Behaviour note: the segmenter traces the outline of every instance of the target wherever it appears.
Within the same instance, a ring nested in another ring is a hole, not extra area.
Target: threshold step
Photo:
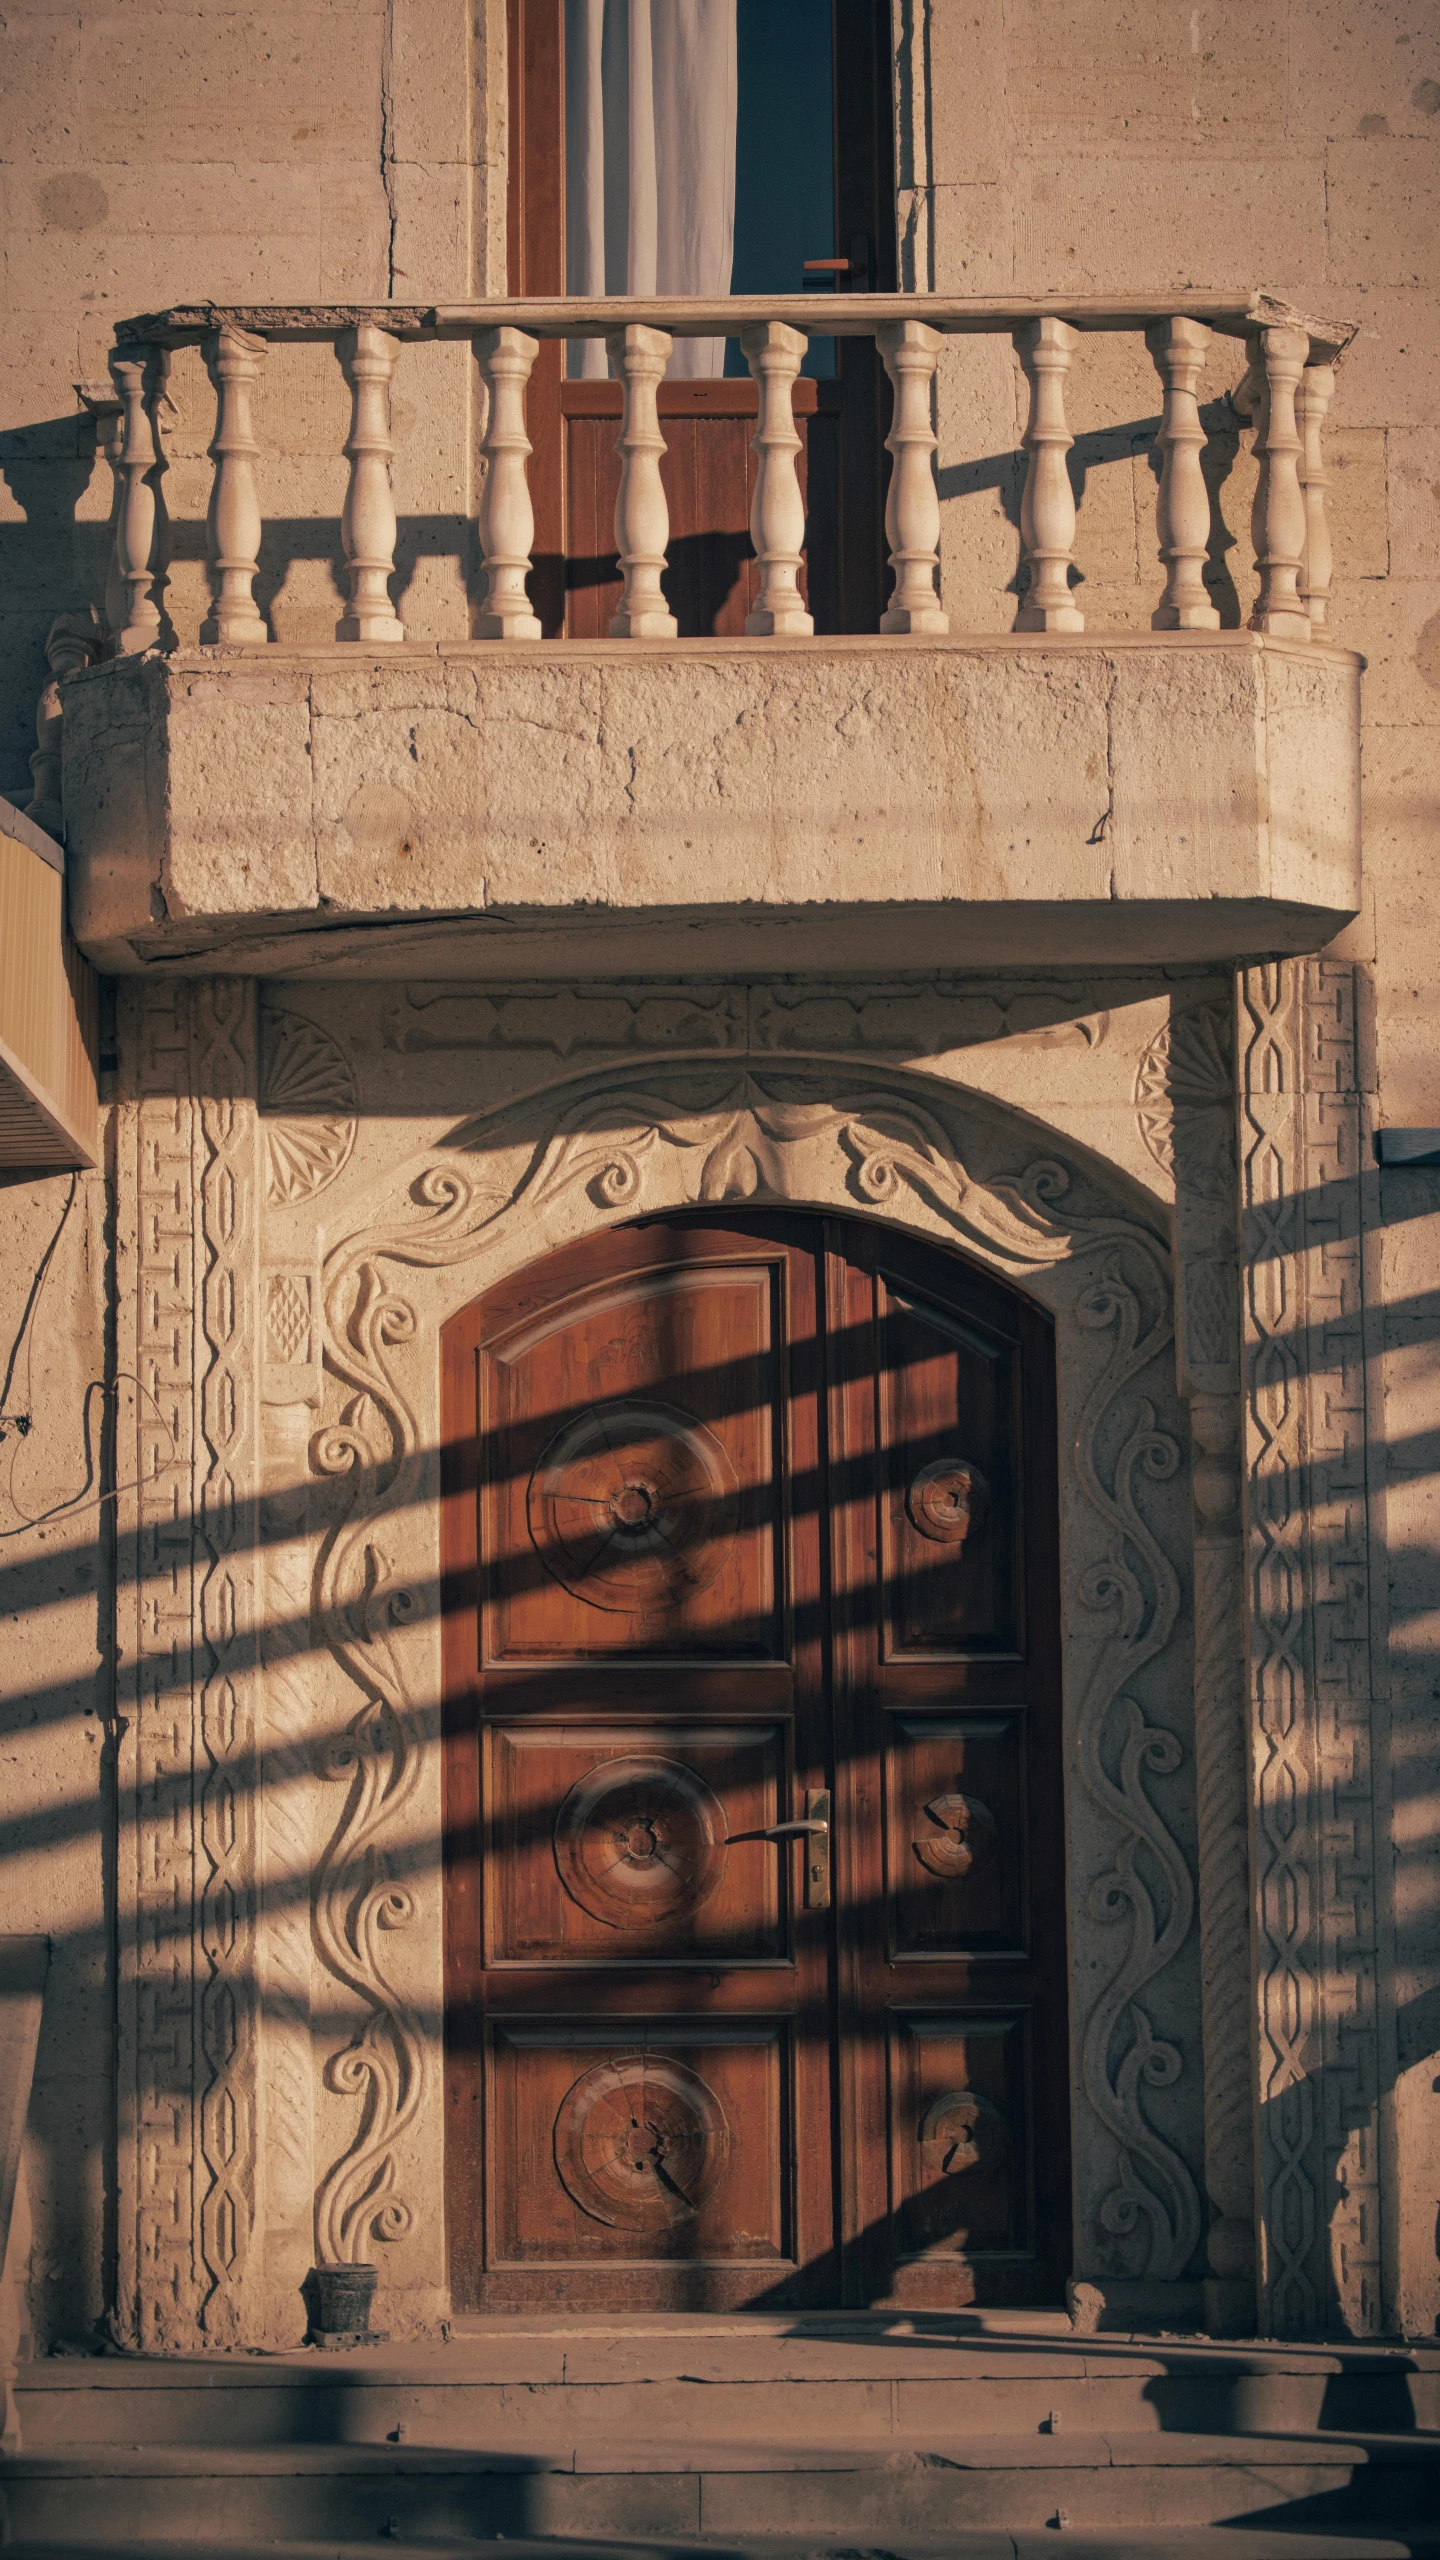
[[[1215,2526],[1297,2534],[1433,2529],[1440,2516],[1440,2437],[1192,2436],[1151,2432],[1137,2436],[888,2439],[858,2446],[580,2440],[505,2452],[381,2445],[102,2448],[16,2455],[0,2466],[7,2544],[37,2543],[95,2552],[103,2536],[198,2549],[217,2543],[324,2540],[347,2554],[364,2541],[696,2539],[729,2540],[738,2547],[758,2535],[848,2536],[848,2549],[963,2531],[1136,2533],[1163,2528],[1168,2560],[1175,2528]]]
[[[189,2560],[340,2560],[392,2560],[406,2549],[429,2560],[533,2560],[1056,2560],[1058,2532],[1069,2560],[1440,2560],[1440,2525],[1418,2525],[1399,2532],[1308,2526],[1299,2540],[1294,2531],[1168,2527],[1163,2531],[1058,2527],[1053,2522],[1036,2530],[958,2527],[942,2535],[889,2535],[875,2545],[856,2538],[764,2533],[740,2536],[634,2537],[576,2542],[565,2536],[412,2540],[403,2533],[370,2540],[224,2540],[209,2535],[86,2542],[87,2560],[174,2560],[182,2548]],[[76,2560],[76,2545],[67,2542],[24,2540],[5,2545],[5,2560]]]

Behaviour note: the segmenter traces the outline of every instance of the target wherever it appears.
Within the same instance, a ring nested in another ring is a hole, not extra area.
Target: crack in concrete
[[[380,103],[380,176],[387,209],[388,223],[386,247],[386,298],[394,299],[396,280],[396,244],[398,225],[393,144],[394,102],[394,0],[386,0],[382,35]]]
[[[1105,703],[1106,780],[1107,798],[1106,805],[1086,840],[1088,845],[1099,846],[1107,842],[1115,811],[1115,774],[1113,718],[1118,682],[1118,666],[1113,657],[1108,662],[1108,682]],[[1113,901],[1117,896],[1116,872],[1112,864],[1107,876],[1106,896]]]

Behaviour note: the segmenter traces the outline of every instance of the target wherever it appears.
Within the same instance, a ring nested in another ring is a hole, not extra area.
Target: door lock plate
[[[831,1902],[831,1796],[829,1790],[811,1790],[806,1795],[806,1821],[819,1826],[805,1839],[805,1907],[810,1910],[828,1910]]]

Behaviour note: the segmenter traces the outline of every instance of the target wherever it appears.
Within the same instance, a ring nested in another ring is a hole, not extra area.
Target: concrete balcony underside
[[[1338,649],[1237,633],[804,642],[562,643],[189,651],[113,661],[66,684],[64,785],[73,930],[103,969],[483,976],[1232,961],[1319,948],[1359,906],[1359,659]]]

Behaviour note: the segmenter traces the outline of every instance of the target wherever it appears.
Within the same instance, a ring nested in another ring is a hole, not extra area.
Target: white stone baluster
[[[1252,631],[1308,639],[1311,625],[1299,587],[1305,557],[1306,504],[1299,471],[1302,448],[1296,413],[1296,398],[1310,345],[1306,332],[1292,326],[1276,326],[1263,330],[1264,385],[1256,443],[1261,467],[1252,514],[1252,534],[1261,589],[1249,620]]]
[[[217,431],[211,448],[217,462],[209,516],[211,558],[219,579],[213,610],[201,633],[202,639],[229,645],[264,645],[269,635],[252,593],[263,527],[255,469],[260,450],[254,430],[252,400],[264,370],[268,342],[228,324],[213,335],[206,356],[218,395]]]
[[[1312,634],[1323,631],[1327,626],[1329,594],[1333,570],[1333,554],[1324,494],[1329,482],[1324,466],[1322,437],[1324,425],[1334,395],[1335,377],[1333,365],[1307,365],[1302,379],[1296,416],[1303,445],[1301,468],[1306,514],[1306,542],[1300,592],[1306,604]]]
[[[77,382],[77,393],[93,424],[97,457],[103,456],[111,471],[111,500],[107,525],[106,581],[101,616],[101,655],[114,655],[117,635],[125,624],[127,595],[118,559],[119,521],[125,493],[125,482],[121,468],[125,438],[125,409],[113,379],[104,384]]]
[[[1203,323],[1178,317],[1156,323],[1146,331],[1146,342],[1164,384],[1160,442],[1163,456],[1157,507],[1159,550],[1168,574],[1164,594],[1151,619],[1156,630],[1220,628],[1220,615],[1204,588],[1203,573],[1210,533],[1210,503],[1200,459],[1206,441],[1198,406],[1198,382],[1212,331]]]
[[[615,513],[615,534],[624,584],[620,606],[609,625],[611,637],[674,638],[679,630],[675,617],[668,611],[660,581],[665,562],[669,528],[668,509],[658,464],[666,446],[658,424],[657,394],[672,347],[671,336],[660,330],[633,324],[606,337],[607,350],[623,384],[624,410],[618,448],[623,463]]]
[[[165,519],[160,487],[165,465],[156,425],[156,408],[168,378],[169,352],[161,347],[129,346],[115,350],[109,364],[123,406],[124,430],[118,468],[123,486],[116,522],[117,589],[123,594],[122,619],[113,635],[116,654],[134,654],[156,645],[161,637],[161,618],[155,591],[163,566]]]
[[[363,322],[342,333],[338,350],[354,396],[351,432],[344,449],[352,465],[342,519],[342,542],[350,574],[350,607],[337,626],[338,640],[389,643],[404,641],[404,629],[393,609],[387,585],[393,573],[397,523],[390,470],[392,447],[389,413],[389,389],[400,351],[395,337],[375,324]]]
[[[488,416],[483,448],[487,466],[479,510],[479,536],[488,588],[475,625],[479,637],[515,640],[539,639],[543,629],[526,592],[534,537],[534,517],[526,466],[532,449],[525,427],[525,391],[539,348],[539,341],[510,326],[481,333],[474,345],[488,397]]]
[[[1065,384],[1079,332],[1058,318],[1043,318],[1024,325],[1016,334],[1016,345],[1030,385],[1030,413],[1023,440],[1029,459],[1022,500],[1021,525],[1023,553],[1030,570],[1030,583],[1017,616],[1017,629],[1076,632],[1084,629],[1084,615],[1072,601],[1068,575],[1074,549],[1076,513],[1065,457],[1073,441],[1067,426],[1064,401]]]
[[[758,423],[751,447],[757,466],[750,522],[751,536],[760,573],[758,601],[744,623],[747,636],[810,636],[815,628],[797,585],[805,536],[805,510],[795,463],[802,443],[794,422],[792,390],[809,342],[804,334],[782,323],[753,323],[741,329],[741,345],[757,387]]]
[[[60,615],[50,626],[44,650],[50,678],[41,693],[36,716],[37,747],[29,759],[35,786],[26,813],[34,824],[57,841],[63,841],[64,824],[61,786],[64,704],[61,688],[64,677],[94,663],[100,654],[103,636],[99,617],[91,606],[80,612]]]
[[[894,460],[885,512],[885,529],[895,587],[879,625],[881,633],[948,633],[949,623],[938,594],[940,511],[933,466],[936,443],[931,414],[932,386],[943,339],[940,333],[919,322],[886,322],[877,331],[876,341],[894,392],[893,425],[885,443]]]

